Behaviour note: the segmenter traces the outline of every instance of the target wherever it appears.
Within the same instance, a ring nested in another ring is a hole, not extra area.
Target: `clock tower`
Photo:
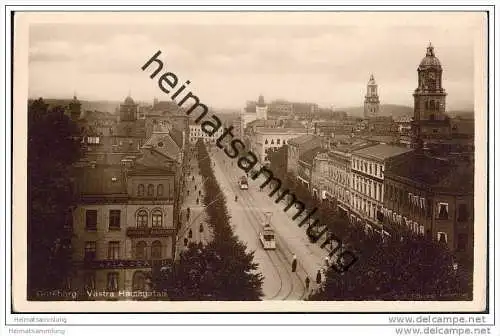
[[[450,125],[449,118],[446,114],[446,93],[442,86],[442,68],[439,60],[435,55],[433,45],[428,45],[426,55],[422,60],[417,70],[418,74],[418,86],[414,92],[414,115],[413,122],[414,146],[418,148],[424,146],[428,143],[440,142],[450,136]]]

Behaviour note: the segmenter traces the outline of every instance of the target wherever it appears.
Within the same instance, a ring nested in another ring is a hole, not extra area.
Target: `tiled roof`
[[[445,159],[440,159],[427,156],[422,154],[413,153],[401,161],[387,167],[385,173],[386,177],[397,176],[403,177],[414,181],[418,183],[441,188],[458,192],[473,192],[474,184],[474,173],[473,164],[462,163],[458,164]]]
[[[113,133],[115,136],[124,137],[134,137],[143,138],[146,136],[145,121],[143,118],[138,120],[129,122],[122,121],[115,125]]]
[[[305,128],[303,124],[300,121],[296,120],[292,120],[288,119],[283,122],[283,127],[290,128]]]
[[[306,151],[302,154],[299,157],[299,161],[301,161],[305,162],[309,164],[312,164],[314,159],[316,156],[317,155],[326,152],[327,150],[320,147],[317,147]]]
[[[357,150],[373,146],[374,144],[370,142],[358,142],[360,141],[349,144],[342,144],[335,146],[335,147],[331,149],[334,150],[342,152],[350,152],[357,151]]]
[[[261,127],[263,128],[257,128],[256,133],[278,134],[297,134],[298,137],[300,135],[298,134],[303,134],[307,132],[307,130],[303,128],[302,129],[296,128],[267,128]]]
[[[117,194],[126,193],[126,182],[123,176],[122,167],[118,165],[116,166],[112,166],[96,165],[95,168],[89,166],[78,169],[77,177],[79,182],[79,192],[83,195],[96,195]]]
[[[289,144],[295,145],[299,146],[309,142],[312,141],[319,139],[316,135],[310,134],[306,134],[293,139],[289,140]]]
[[[177,144],[172,138],[170,134],[164,133],[153,133],[143,146],[143,148],[152,148],[163,155],[172,159],[172,160],[179,161],[180,159],[179,154],[181,153],[181,149]]]
[[[170,131],[170,135],[179,148],[182,148],[183,146],[183,132],[174,127],[172,127],[172,129]]]
[[[396,156],[406,153],[410,152],[413,150],[408,148],[381,144],[376,145],[354,151],[353,154],[369,158],[379,159],[380,160],[384,160]]]
[[[130,170],[128,174],[132,176],[132,175],[151,176],[151,175],[156,176],[165,176],[172,175],[176,174],[172,170],[160,167],[154,167],[144,166],[139,164],[134,166],[134,168]]]

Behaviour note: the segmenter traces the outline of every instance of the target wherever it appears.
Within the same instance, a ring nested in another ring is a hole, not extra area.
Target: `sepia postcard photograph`
[[[12,310],[19,312],[422,312],[477,312],[486,310],[488,298],[488,218],[488,15],[484,12],[418,11],[299,12],[136,11],[120,12],[32,11],[13,14],[13,63]]]

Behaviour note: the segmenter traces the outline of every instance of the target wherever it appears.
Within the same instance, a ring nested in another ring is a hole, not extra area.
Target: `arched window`
[[[163,196],[163,184],[159,184],[157,187],[157,196]]]
[[[268,144],[268,140],[266,138],[265,142],[266,146]]]
[[[146,280],[144,273],[140,271],[136,271],[134,274],[133,279],[133,291],[143,291],[145,290]]]
[[[435,110],[435,103],[432,99],[430,102],[430,106],[429,109],[431,110]]]
[[[274,145],[274,139],[271,140],[271,145]]]
[[[161,227],[162,225],[162,212],[159,210],[154,210],[152,213],[152,227]]]
[[[135,259],[138,260],[143,260],[147,259],[146,247],[147,248],[146,242],[142,241],[138,241],[140,242],[137,242],[135,250]]]
[[[154,259],[161,259],[162,257],[162,245],[160,241],[155,241],[152,243],[151,252],[151,258]]]
[[[148,221],[148,215],[146,211],[144,210],[139,210],[137,214],[137,227],[147,227]]]
[[[143,184],[139,184],[138,186],[137,193],[138,196],[144,196],[144,186]]]
[[[154,186],[153,184],[149,184],[148,187],[148,196],[154,196]]]

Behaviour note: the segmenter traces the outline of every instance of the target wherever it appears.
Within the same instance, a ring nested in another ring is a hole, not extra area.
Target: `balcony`
[[[163,237],[170,236],[176,233],[174,228],[156,227],[129,227],[126,231],[126,235],[131,238],[138,237]]]

